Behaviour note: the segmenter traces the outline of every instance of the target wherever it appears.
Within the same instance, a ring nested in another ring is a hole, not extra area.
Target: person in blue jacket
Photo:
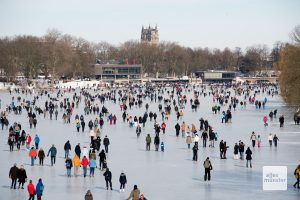
[[[49,150],[47,156],[48,157],[50,153],[51,159],[51,165],[52,167],[54,163],[55,165],[57,150],[56,148],[53,144],[52,146]]]
[[[40,139],[38,135],[36,134],[35,138],[34,139],[36,149],[40,148],[39,147]]]
[[[161,142],[161,151],[164,152],[165,148],[164,142]]]
[[[43,193],[44,187],[44,183],[43,185],[42,180],[41,177],[38,181],[38,182],[36,186],[36,191],[37,199],[40,200],[41,200]]]
[[[90,177],[94,177],[94,170],[97,166],[96,165],[96,160],[94,158],[90,158],[89,162],[90,172]]]

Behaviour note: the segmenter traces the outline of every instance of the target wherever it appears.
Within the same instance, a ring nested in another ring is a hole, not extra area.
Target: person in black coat
[[[193,161],[197,161],[198,155],[198,145],[195,144],[193,148],[192,147],[193,153]]]
[[[120,183],[120,192],[123,192],[121,191],[125,192],[125,184],[127,183],[127,179],[125,174],[123,171],[120,175],[119,181]]]
[[[14,164],[13,168],[12,166],[9,172],[9,179],[10,177],[12,181],[11,184],[11,190],[12,188],[16,189],[16,184],[18,176],[18,172],[19,170],[17,166],[17,164]]]
[[[243,160],[244,160],[244,146],[245,146],[243,142],[240,141],[239,143],[239,147],[240,159]]]
[[[234,150],[234,159],[238,159],[238,157],[239,147],[237,143],[235,143]]]
[[[203,147],[206,147],[207,140],[208,136],[207,131],[203,131],[201,137],[203,141]]]
[[[24,188],[24,183],[26,182],[27,176],[26,171],[23,166],[22,164],[20,168],[18,171],[17,178],[18,176],[19,187],[17,188],[20,188],[20,185],[23,190]]]
[[[10,152],[14,151],[13,150],[14,144],[15,141],[14,140],[14,135],[10,135],[8,138],[8,144],[10,148]]]
[[[95,148],[98,152],[100,149],[101,144],[101,140],[100,136],[97,136],[97,139],[95,141]]]
[[[283,127],[284,123],[284,116],[282,115],[279,117],[280,127]]]
[[[81,151],[80,144],[81,143],[78,143],[75,148],[75,154],[80,158]]]
[[[252,162],[251,164],[252,156],[252,150],[251,152],[250,147],[248,147],[245,153],[246,153],[246,157],[247,163],[246,161],[246,166],[248,169],[248,161],[250,164],[250,168],[252,168]]]
[[[102,150],[99,154],[99,160],[100,158],[99,162],[99,166],[100,170],[103,170],[103,166],[104,162],[106,159],[106,155],[103,149]]]
[[[160,138],[159,137],[157,133],[154,139],[155,150],[158,151],[160,142]]]
[[[64,147],[65,153],[65,158],[69,157],[69,152],[71,149],[71,145],[69,141],[69,140],[65,143]]]
[[[85,121],[83,120],[81,120],[81,124],[82,132],[84,132],[85,128]]]
[[[110,142],[108,137],[106,135],[105,138],[103,140],[103,144],[105,147],[105,152],[108,153],[108,145],[110,145]]]
[[[277,146],[277,141],[279,141],[278,136],[277,138],[276,133],[273,138],[273,141],[276,148]]]
[[[90,129],[91,131],[94,125],[91,119],[88,124],[88,125]]]
[[[99,122],[99,123],[101,130],[104,124],[104,121],[102,117],[100,117]]]
[[[112,174],[109,170],[109,169],[108,167],[103,175],[105,178],[107,191],[108,189],[108,184],[109,184],[111,191],[112,189],[112,184],[111,180],[112,178]]]
[[[180,133],[180,125],[178,123],[175,125],[176,135],[178,137]]]
[[[220,158],[223,159],[223,156],[224,144],[223,140],[221,140],[219,145],[220,151]]]

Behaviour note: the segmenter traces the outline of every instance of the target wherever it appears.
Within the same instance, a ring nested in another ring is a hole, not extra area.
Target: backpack
[[[43,192],[44,188],[44,185],[41,185],[40,187],[40,191]]]
[[[204,160],[204,167],[207,168],[211,168],[211,166],[210,161],[206,160],[205,162]]]
[[[69,162],[70,161],[66,162],[66,167],[69,168],[71,167],[71,163]]]

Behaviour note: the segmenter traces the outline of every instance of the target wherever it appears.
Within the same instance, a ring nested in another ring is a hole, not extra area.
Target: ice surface
[[[185,138],[175,136],[176,116],[173,112],[167,122],[166,135],[161,134],[161,140],[165,142],[165,152],[155,152],[152,144],[150,152],[145,151],[145,137],[148,132],[154,138],[153,122],[148,121],[139,139],[135,136],[135,129],[129,128],[128,124],[122,122],[122,112],[117,104],[106,100],[105,105],[111,113],[117,114],[117,125],[110,125],[105,121],[102,137],[108,135],[110,142],[108,158],[108,165],[113,175],[113,191],[106,191],[104,178],[101,171],[96,169],[94,178],[87,177],[83,178],[81,168],[79,177],[66,178],[66,174],[63,145],[69,139],[72,146],[72,155],[74,155],[74,148],[77,143],[88,146],[90,141],[88,131],[84,133],[77,133],[74,118],[75,114],[83,114],[83,101],[73,114],[71,124],[64,124],[59,113],[58,121],[43,118],[43,116],[38,116],[37,129],[30,129],[25,109],[22,115],[9,114],[9,123],[20,122],[23,129],[33,137],[37,133],[41,139],[40,146],[47,152],[51,145],[55,144],[58,149],[57,163],[51,168],[50,163],[50,158],[46,158],[44,167],[36,165],[31,168],[28,153],[23,146],[20,151],[9,152],[9,147],[7,143],[8,130],[0,131],[0,154],[1,158],[0,183],[1,199],[28,199],[27,190],[10,190],[9,168],[15,163],[19,165],[24,164],[28,176],[36,185],[38,178],[42,178],[45,186],[43,199],[70,199],[75,200],[84,199],[85,192],[90,189],[95,199],[126,199],[135,183],[149,200],[199,199],[299,199],[300,191],[293,188],[292,185],[295,181],[293,173],[295,168],[300,162],[300,135],[299,126],[294,125],[292,120],[294,108],[287,107],[282,102],[281,98],[268,96],[268,102],[264,110],[258,110],[252,105],[247,105],[246,109],[233,111],[233,119],[231,124],[222,124],[220,115],[213,114],[211,108],[213,104],[211,96],[204,99],[202,95],[200,99],[201,104],[198,112],[192,112],[188,102],[184,112],[184,120],[179,120],[180,124],[184,121],[188,124],[195,123],[199,128],[199,118],[202,117],[208,120],[218,134],[220,139],[224,139],[230,147],[227,152],[227,160],[219,160],[219,153],[218,142],[215,148],[202,148],[201,141],[198,154],[198,162],[192,162],[192,150],[187,149]],[[262,167],[267,165],[282,165],[288,167],[288,191],[267,192],[262,190]],[[233,160],[233,144],[239,140],[243,140],[247,146],[251,144],[250,135],[253,130],[262,137],[262,148],[253,150],[252,169],[245,167],[245,161]],[[262,120],[264,115],[268,115],[269,111],[278,108],[278,115],[285,114],[285,124],[284,128],[279,128],[278,117],[265,128]],[[161,116],[158,112],[158,103],[150,103],[148,98],[144,103],[142,108],[134,108],[128,111],[130,115],[143,115],[146,101],[150,104],[149,111],[156,111],[158,115],[158,120],[161,124]],[[204,173],[203,161],[209,155],[213,166],[212,180],[209,184],[203,180]],[[119,193],[119,176],[122,170],[126,173],[128,181],[125,193]],[[278,148],[269,148],[267,138],[269,133],[277,134],[279,138]],[[11,96],[20,96],[14,93],[10,95],[6,92],[0,92],[2,111],[11,100]],[[86,115],[85,120],[87,129],[87,124],[90,119],[95,119],[96,115]],[[42,106],[48,97],[44,96],[36,103]],[[33,96],[19,94],[22,98],[32,100]],[[266,96],[262,94],[257,97],[261,100]],[[192,93],[187,93],[189,100]],[[65,97],[72,95],[67,93]]]

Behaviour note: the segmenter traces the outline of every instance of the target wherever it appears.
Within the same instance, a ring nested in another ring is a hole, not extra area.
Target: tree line
[[[39,37],[28,35],[21,35],[13,37],[5,37],[0,39],[0,68],[2,76],[13,78],[20,72],[27,78],[35,78],[39,74],[43,74],[47,77],[52,76],[53,78],[68,77],[84,77],[93,75],[93,70],[91,66],[96,63],[96,59],[101,60],[119,60],[123,62],[128,60],[129,64],[143,64],[143,72],[153,76],[157,71],[161,74],[182,76],[183,75],[190,75],[191,72],[210,69],[221,70],[232,70],[247,73],[258,70],[269,69],[277,66],[279,59],[279,52],[283,45],[278,41],[271,50],[264,45],[259,45],[248,47],[243,51],[238,47],[232,50],[228,48],[223,49],[193,48],[185,47],[173,42],[162,42],[157,45],[153,45],[136,41],[127,41],[117,46],[105,42],[95,43],[54,30],[48,30],[44,36]]]
[[[293,105],[300,106],[300,89],[299,91],[300,85],[300,25],[297,25],[291,34],[291,38],[293,42],[294,43],[287,44],[283,47],[281,49],[279,57],[278,69],[279,69],[281,73],[280,76],[280,86],[281,94],[285,101],[290,104]]]

